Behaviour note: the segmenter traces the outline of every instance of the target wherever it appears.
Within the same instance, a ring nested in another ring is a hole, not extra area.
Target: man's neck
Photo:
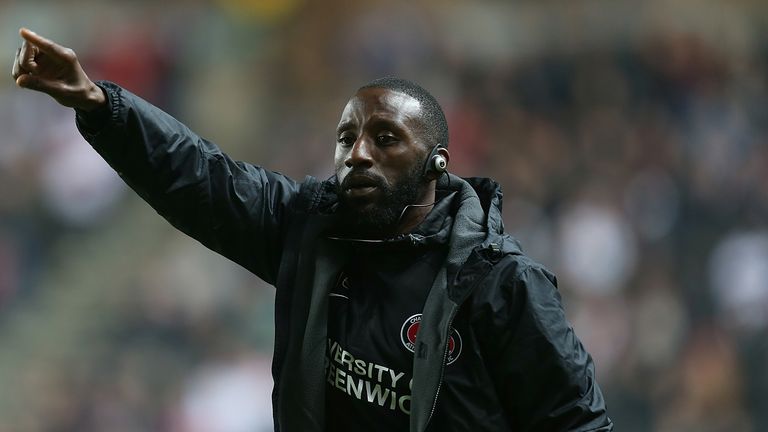
[[[424,219],[432,209],[436,201],[435,182],[431,182],[421,199],[417,202],[406,206],[403,210],[400,216],[400,220],[393,235],[407,234],[414,230]]]

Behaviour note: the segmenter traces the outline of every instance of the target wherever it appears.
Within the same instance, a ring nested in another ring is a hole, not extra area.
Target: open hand
[[[18,86],[46,93],[64,106],[77,108],[88,111],[96,108],[106,102],[106,98],[102,90],[89,79],[82,68],[73,49],[64,47],[27,29],[22,28],[19,33],[24,40],[22,46],[17,51],[13,66],[12,75]]]

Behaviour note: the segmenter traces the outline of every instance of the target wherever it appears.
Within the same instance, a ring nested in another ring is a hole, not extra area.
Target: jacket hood
[[[493,244],[497,245],[501,252],[520,254],[522,250],[518,241],[508,235],[504,235],[504,228],[502,214],[503,193],[499,184],[490,178],[478,177],[462,178],[451,174],[440,177],[437,186],[437,190],[452,190],[460,192],[463,199],[469,204],[479,205],[482,215],[476,215],[475,219],[481,226],[486,235],[482,243],[482,247],[489,247]]]

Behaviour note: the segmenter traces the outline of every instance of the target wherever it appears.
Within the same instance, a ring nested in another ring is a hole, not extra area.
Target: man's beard
[[[356,209],[344,193],[345,185],[337,184],[337,192],[340,204],[339,209],[343,229],[346,234],[366,238],[380,238],[385,235],[393,234],[400,221],[401,215],[406,206],[416,204],[423,195],[427,181],[422,174],[422,169],[419,164],[414,164],[414,166],[400,182],[389,187],[383,179],[376,178],[377,186],[381,192],[377,201],[372,205],[367,206],[363,209]],[[353,172],[349,174],[363,174]]]

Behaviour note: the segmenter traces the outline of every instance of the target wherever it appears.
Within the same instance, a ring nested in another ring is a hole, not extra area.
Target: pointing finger
[[[21,44],[21,48],[19,52],[19,68],[21,73],[34,72],[37,68],[37,59],[36,59],[39,49],[34,45],[26,41]]]
[[[46,54],[66,60],[70,59],[72,52],[71,50],[60,45],[44,37],[39,35],[29,29],[23,28],[19,30],[21,37],[38,48],[41,51]]]
[[[33,70],[36,66],[35,60],[35,56],[36,52],[34,48],[30,43],[25,40],[22,44],[19,54],[19,66],[27,71]]]

